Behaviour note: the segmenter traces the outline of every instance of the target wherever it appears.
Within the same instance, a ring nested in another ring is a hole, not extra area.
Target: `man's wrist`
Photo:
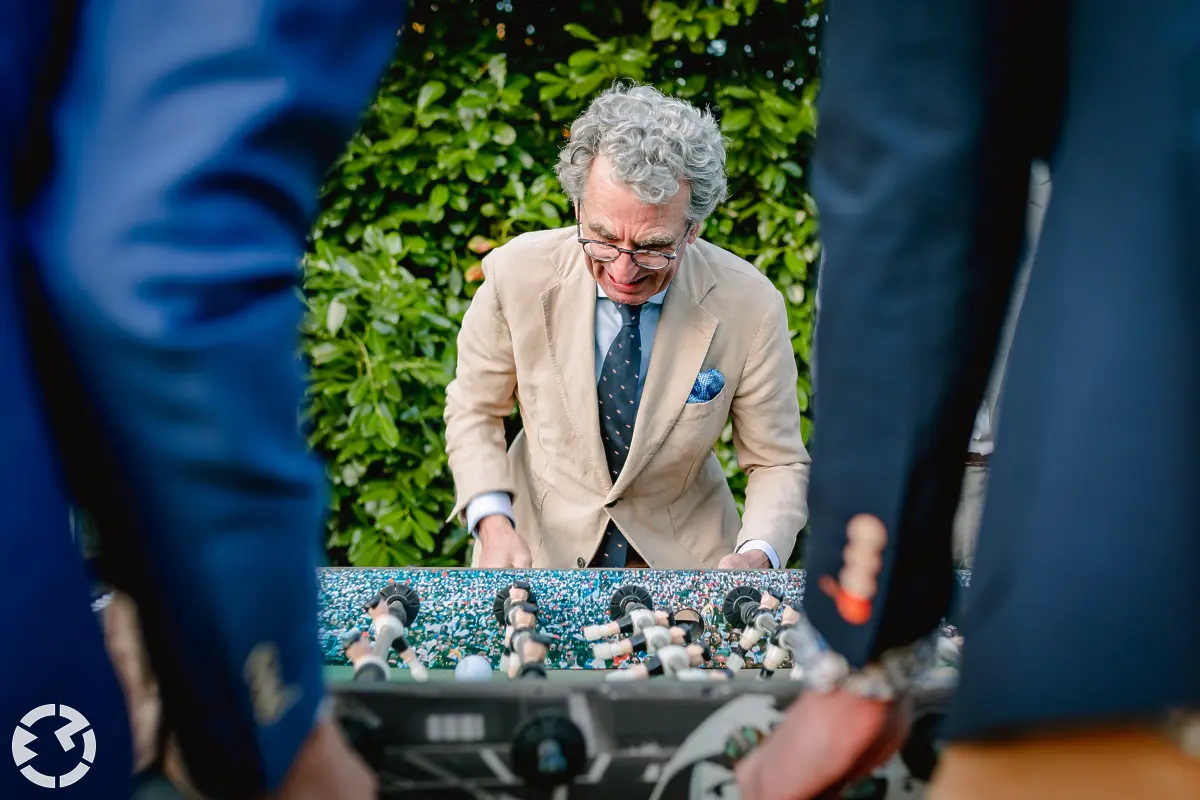
[[[759,539],[749,539],[740,544],[735,552],[739,554],[743,554],[752,551],[756,551],[761,553],[765,556],[770,567],[777,569],[780,567],[781,561],[777,552],[773,546],[767,541]]]
[[[468,504],[465,512],[467,527],[471,534],[477,538],[480,523],[489,516],[498,515],[506,517],[511,524],[515,526],[512,497],[508,492],[498,491],[500,492],[488,492],[474,497]]]
[[[475,536],[482,543],[486,543],[489,538],[515,530],[513,522],[509,517],[499,514],[493,514],[481,519],[476,527]]]

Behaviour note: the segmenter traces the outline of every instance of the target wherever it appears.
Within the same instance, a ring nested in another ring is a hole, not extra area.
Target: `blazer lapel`
[[[666,295],[657,330],[628,459],[609,495],[609,500],[618,497],[646,466],[657,452],[681,413],[697,377],[702,368],[718,324],[717,318],[703,308],[700,302],[716,282],[711,267],[693,245],[687,249],[685,258]]]
[[[551,360],[551,366],[562,399],[567,420],[603,491],[607,492],[611,485],[601,441],[595,373],[595,335],[596,285],[588,270],[580,247],[573,236],[555,253],[555,260],[563,276],[561,281],[542,293],[541,298],[545,334]]]

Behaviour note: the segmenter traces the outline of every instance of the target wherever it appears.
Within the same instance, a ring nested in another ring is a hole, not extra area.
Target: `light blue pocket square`
[[[699,373],[687,400],[688,404],[706,403],[715,398],[723,389],[725,385],[725,379],[722,373],[716,369],[712,369]]]

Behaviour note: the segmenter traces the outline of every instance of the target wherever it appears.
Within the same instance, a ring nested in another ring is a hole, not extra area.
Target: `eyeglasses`
[[[606,241],[583,238],[581,220],[577,219],[577,238],[588,256],[596,261],[604,263],[614,261],[622,254],[628,254],[635,265],[648,270],[661,270],[677,258],[683,243],[692,227],[692,221],[688,221],[685,230],[673,252],[669,253],[653,250],[623,248]]]

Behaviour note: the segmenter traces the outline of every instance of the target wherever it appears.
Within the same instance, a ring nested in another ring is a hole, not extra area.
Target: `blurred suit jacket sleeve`
[[[325,696],[317,634],[316,568],[320,562],[326,500],[323,468],[307,449],[299,423],[304,387],[298,332],[302,309],[298,286],[304,241],[317,212],[318,186],[351,137],[395,48],[405,5],[397,0],[103,0],[83,5],[70,77],[54,116],[58,166],[42,212],[37,278],[83,393],[69,399],[101,444],[85,454],[81,440],[65,442],[76,490],[97,518],[115,582],[137,599],[154,668],[161,683],[167,723],[177,735],[193,779],[206,795],[253,797],[280,785]]]
[[[1020,252],[1031,157],[1040,141],[1036,66],[1019,54],[1038,18],[1026,2],[994,4],[930,0],[896,4],[880,0],[833,1],[824,31],[822,92],[813,181],[821,218],[824,262],[820,271],[820,304],[809,539],[806,564],[814,578],[840,572],[847,520],[861,512],[883,520],[889,534],[871,620],[854,626],[840,619],[831,599],[818,590],[806,593],[806,610],[833,647],[858,666],[933,629],[947,610],[953,578],[950,561],[951,524],[960,491],[966,448],[988,376]]]

